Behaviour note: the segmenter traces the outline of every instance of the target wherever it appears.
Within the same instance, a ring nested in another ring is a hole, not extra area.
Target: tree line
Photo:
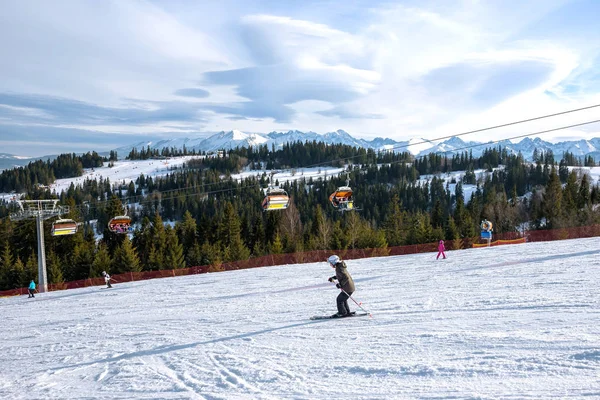
[[[493,221],[496,233],[516,231],[526,224],[531,230],[586,225],[599,222],[600,187],[579,169],[556,164],[550,155],[538,155],[538,162],[527,163],[520,154],[511,154],[502,148],[487,148],[479,158],[469,152],[448,156],[436,154],[416,158],[408,153],[379,153],[351,146],[296,142],[269,150],[266,146],[230,150],[222,157],[199,157],[161,177],[140,176],[133,182],[123,185],[112,184],[108,179],[87,180],[58,195],[47,188],[30,187],[26,196],[32,199],[57,198],[72,209],[68,217],[83,223],[76,235],[55,237],[50,235],[51,222],[44,223],[49,281],[55,283],[99,276],[103,269],[112,273],[180,268],[210,264],[216,271],[222,263],[265,255],[318,249],[381,248],[400,245],[426,243],[441,239],[453,240],[456,246],[468,246],[478,234],[479,223],[483,218]],[[37,273],[35,221],[16,222],[4,217],[0,222],[0,290],[23,286]],[[290,195],[290,206],[284,211],[263,212],[260,205],[268,185],[280,185]],[[347,178],[354,192],[355,204],[361,211],[339,213],[329,204],[328,196],[345,183]],[[135,230],[130,236],[111,233],[107,228],[108,220],[125,212],[133,219]],[[324,179],[304,178],[304,167],[325,168],[341,164],[346,168],[345,174]],[[292,168],[297,179],[292,182],[272,182],[267,165],[278,168]],[[260,168],[263,174],[235,180],[232,175],[245,169]],[[452,171],[467,171],[457,179]],[[0,211],[8,215],[8,206],[2,205]]]

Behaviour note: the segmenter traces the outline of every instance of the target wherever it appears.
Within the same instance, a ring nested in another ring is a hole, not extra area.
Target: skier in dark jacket
[[[336,275],[329,278],[330,283],[337,279],[336,287],[342,289],[337,298],[337,305],[338,313],[333,316],[339,317],[348,316],[351,312],[348,303],[348,298],[355,292],[355,286],[353,280],[348,271],[345,263],[337,255],[333,255],[328,258],[329,265],[336,270]]]

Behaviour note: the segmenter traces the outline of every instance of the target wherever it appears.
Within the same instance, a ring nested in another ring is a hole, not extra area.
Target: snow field
[[[356,299],[373,313],[373,317],[312,321],[309,316],[334,313],[337,290],[326,279],[334,273],[326,262],[272,267],[117,284],[111,289],[96,287],[41,294],[30,300],[25,296],[0,299],[0,318],[3,322],[0,346],[0,399],[331,399],[478,398],[487,399],[596,398],[600,396],[600,324],[598,290],[600,282],[600,240],[592,238],[446,252],[449,259],[435,261],[435,253],[353,260],[346,262],[357,286]]]

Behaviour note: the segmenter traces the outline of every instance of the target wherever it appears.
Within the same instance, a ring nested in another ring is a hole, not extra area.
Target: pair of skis
[[[354,317],[371,316],[373,315],[362,307],[362,303],[357,302],[351,295],[347,293],[344,289],[340,288],[340,290],[346,294],[363,312],[359,313],[355,312],[351,312],[348,314],[343,315],[337,314],[332,315],[328,316],[314,316],[309,319],[313,320],[332,319],[345,318]]]
[[[314,316],[309,319],[313,320],[332,319],[339,319],[343,318],[356,317],[369,316],[372,314],[368,313],[360,313],[352,312],[349,314],[343,315],[333,314],[335,315],[325,316]]]

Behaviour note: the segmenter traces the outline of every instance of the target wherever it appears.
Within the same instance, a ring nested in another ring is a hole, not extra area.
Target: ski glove
[[[336,288],[340,289],[341,287],[342,286],[338,283],[336,283]]]
[[[328,281],[331,282],[333,282],[336,278],[337,280],[336,276],[333,276],[329,278]]]

